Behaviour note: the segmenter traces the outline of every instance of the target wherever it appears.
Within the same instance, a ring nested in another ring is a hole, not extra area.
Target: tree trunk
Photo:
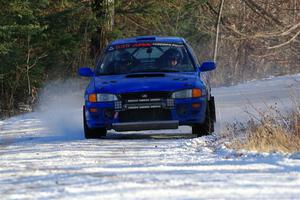
[[[30,55],[31,57],[30,52],[31,52],[30,45],[30,37],[28,34],[27,41],[27,53],[26,68],[26,73],[27,81],[28,91],[28,95],[32,94],[31,93],[31,85],[29,72],[30,68]]]
[[[92,56],[96,58],[107,45],[110,39],[110,35],[113,29],[114,21],[114,0],[94,0],[93,4],[92,5],[93,12],[95,13],[97,20],[99,20],[99,26],[95,35],[93,36],[92,41]]]
[[[222,14],[223,7],[224,3],[224,0],[221,0],[219,11],[218,16],[218,20],[216,26],[216,35],[215,40],[214,55],[214,61],[217,61],[218,46],[219,36],[220,29],[220,25]]]

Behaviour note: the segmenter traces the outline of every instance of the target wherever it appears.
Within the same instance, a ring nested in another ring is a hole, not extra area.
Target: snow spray
[[[59,81],[54,81],[50,82],[45,85],[40,93],[39,99],[39,103],[37,107],[38,112],[42,121],[47,129],[47,133],[51,136],[56,136],[60,139],[83,139],[84,137],[83,131],[82,114],[82,108],[84,101],[84,87],[86,84],[85,82],[79,79],[75,79],[71,80]]]

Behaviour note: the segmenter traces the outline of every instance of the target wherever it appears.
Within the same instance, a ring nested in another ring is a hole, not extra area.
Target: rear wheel
[[[83,116],[84,130],[85,138],[88,139],[98,139],[102,137],[106,136],[107,131],[106,128],[90,128],[87,126],[85,112],[85,107],[83,107]]]
[[[206,109],[205,119],[203,123],[196,124],[192,126],[192,134],[198,135],[196,136],[199,137],[203,136],[208,135],[214,132],[214,123],[215,119],[214,118],[215,114],[212,112],[214,112],[214,108],[212,108],[212,104],[214,107],[214,102],[210,102],[210,101],[214,101],[214,99],[210,99],[212,100],[208,101]]]

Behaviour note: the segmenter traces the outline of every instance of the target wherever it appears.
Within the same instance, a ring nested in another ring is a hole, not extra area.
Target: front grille
[[[121,94],[120,96],[122,101],[134,100],[139,99],[165,99],[170,98],[171,94],[170,92],[138,92],[136,93],[129,93]]]
[[[167,109],[140,109],[136,110],[127,110],[119,112],[119,118],[120,122],[131,122],[158,121],[171,120],[171,110]]]

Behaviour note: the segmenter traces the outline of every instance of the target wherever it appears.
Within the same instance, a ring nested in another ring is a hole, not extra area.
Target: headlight
[[[172,94],[172,98],[195,98],[200,97],[204,94],[202,94],[202,90],[200,89],[189,89],[187,90],[183,90],[175,92]]]
[[[116,95],[112,94],[99,93],[97,94],[90,94],[88,97],[89,102],[103,102],[116,101],[118,100]]]
[[[114,101],[118,100],[116,95],[110,94],[105,94],[101,93],[103,94],[99,93],[101,94],[97,94],[97,101],[99,102],[103,102]]]

